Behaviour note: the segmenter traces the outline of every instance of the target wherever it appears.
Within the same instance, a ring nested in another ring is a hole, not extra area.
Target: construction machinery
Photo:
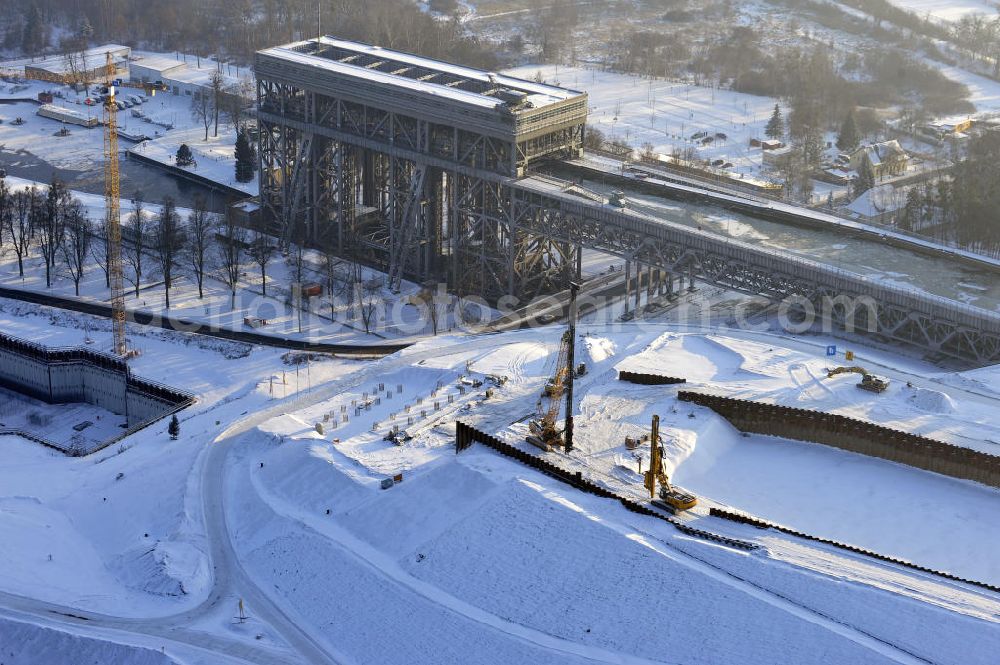
[[[828,369],[827,373],[828,379],[840,374],[849,373],[861,374],[862,378],[857,387],[871,392],[882,393],[889,387],[890,379],[886,377],[869,373],[865,368],[857,366],[851,366],[847,367],[837,367]]]
[[[608,204],[614,207],[625,208],[628,206],[628,202],[623,191],[619,190],[616,190],[611,192],[608,198]]]
[[[547,382],[537,403],[538,417],[528,423],[530,434],[525,439],[530,443],[547,451],[562,445],[567,453],[572,450],[573,424],[573,389],[575,354],[576,306],[577,284],[571,282],[570,289],[569,326],[562,336],[554,374]],[[565,420],[563,429],[559,431],[557,424],[562,403],[561,397],[565,397]]]
[[[110,82],[102,92],[106,95],[104,102],[105,196],[106,213],[105,224],[105,233],[107,245],[107,262],[111,287],[111,296],[113,341],[114,353],[125,358],[128,352],[126,338],[123,274],[121,252],[120,199],[120,180],[116,117],[115,88]],[[108,51],[106,66],[109,80],[114,70],[111,55]]]
[[[697,504],[697,497],[677,487],[671,485],[667,476],[663,470],[662,461],[663,453],[659,437],[659,415],[653,415],[650,438],[651,454],[650,465],[645,474],[644,485],[649,491],[653,504],[670,512],[676,512],[690,509]],[[659,488],[657,493],[657,484]]]

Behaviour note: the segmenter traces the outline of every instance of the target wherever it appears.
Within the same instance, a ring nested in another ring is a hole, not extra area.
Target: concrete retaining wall
[[[678,399],[710,408],[742,431],[812,442],[908,465],[959,479],[976,481],[1000,489],[1000,457],[952,445],[925,437],[839,415],[681,390]]]
[[[188,393],[134,376],[121,358],[79,347],[50,348],[0,333],[0,385],[48,403],[56,404],[78,402],[88,403],[126,417],[128,429],[123,437],[191,404],[194,397]],[[116,439],[111,439],[100,446],[84,453],[88,454],[108,445]]]

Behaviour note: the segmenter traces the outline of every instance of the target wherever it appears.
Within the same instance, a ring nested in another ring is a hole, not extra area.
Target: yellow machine
[[[849,367],[836,367],[828,370],[827,375],[829,379],[840,374],[849,373],[854,373],[862,375],[862,379],[856,387],[876,393],[884,392],[888,387],[891,381],[886,377],[869,373],[865,368],[857,366],[851,366]]]
[[[662,450],[659,440],[659,415],[653,415],[650,440],[651,448],[651,455],[650,466],[645,475],[644,485],[649,491],[653,504],[672,512],[687,510],[697,505],[697,497],[677,487],[671,485],[662,467]],[[657,484],[659,484],[658,498],[656,498],[657,492]]]
[[[554,374],[547,382],[537,403],[537,417],[528,424],[531,435],[527,437],[527,441],[545,450],[563,445],[562,433],[556,426],[569,372],[568,364],[569,346],[571,342],[568,330],[562,336]]]
[[[568,323],[568,327],[562,336],[554,374],[547,382],[537,403],[538,417],[529,423],[530,434],[526,437],[526,441],[546,451],[562,446],[566,452],[571,452],[573,445],[573,390],[575,357],[576,315],[576,297],[579,286],[571,281]],[[563,430],[558,430],[557,425],[562,399],[565,396],[565,421]]]

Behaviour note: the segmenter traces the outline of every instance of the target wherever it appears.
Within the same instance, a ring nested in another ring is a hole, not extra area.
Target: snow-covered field
[[[763,131],[777,100],[678,81],[652,80],[636,76],[581,67],[549,65],[526,65],[506,72],[529,80],[540,74],[544,81],[588,93],[589,123],[599,128],[609,140],[620,140],[639,148],[648,143],[655,152],[669,154],[674,150],[695,149],[698,158],[713,161],[719,159],[732,162],[736,173],[759,174],[762,164],[762,150],[748,146],[750,138],[764,138]],[[707,147],[689,137],[705,131],[714,141]],[[713,138],[720,133],[726,135],[725,139]]]
[[[76,125],[65,125],[70,132],[68,136],[54,135],[64,126],[61,122],[36,115],[39,105],[32,102],[14,102],[0,104],[0,150],[17,153],[28,153],[40,156],[55,167],[72,171],[90,169],[103,154],[103,132],[100,126],[89,128]],[[100,118],[100,108],[80,106],[82,110]],[[25,121],[23,125],[12,124],[19,117]]]
[[[59,612],[83,616],[127,645],[169,639],[162,654],[182,663],[185,648],[227,653],[235,661],[300,662],[647,662],[944,663],[985,665],[1000,646],[1000,598],[874,561],[707,517],[705,507],[720,502],[804,529],[987,581],[1000,581],[993,554],[1000,536],[991,517],[1000,507],[1000,491],[825,448],[761,437],[742,438],[717,416],[675,402],[675,388],[619,384],[616,369],[668,371],[688,377],[687,387],[848,413],[990,451],[998,445],[996,370],[947,376],[921,363],[859,348],[859,361],[894,379],[889,393],[877,396],[855,389],[850,379],[822,379],[824,339],[633,324],[581,327],[578,356],[590,370],[577,384],[577,450],[550,454],[555,462],[638,498],[642,489],[623,436],[642,432],[653,412],[663,416],[669,471],[703,500],[685,519],[702,528],[758,542],[764,547],[751,554],[685,536],[667,524],[629,513],[613,502],[586,496],[478,446],[455,457],[453,422],[459,418],[518,442],[553,365],[561,327],[481,336],[441,336],[374,363],[331,359],[289,366],[278,351],[135,327],[143,354],[130,362],[138,375],[191,389],[199,401],[181,414],[181,437],[170,442],[163,422],[126,441],[124,448],[72,460],[20,439],[4,441],[0,454],[0,611],[17,606],[20,621],[65,631]],[[106,331],[107,322],[0,300],[0,329],[48,344],[73,344]],[[474,381],[503,373],[509,380],[488,399]],[[394,423],[415,437],[399,447],[381,439]],[[838,500],[845,488],[865,499],[852,506]],[[244,625],[233,619],[241,597],[250,618]],[[657,621],[637,621],[636,607],[650,608]],[[382,480],[399,472],[403,482],[381,491]],[[24,627],[3,625],[0,635],[22,634]]]
[[[968,16],[983,15],[988,18],[996,17],[998,10],[997,3],[989,0],[947,0],[943,2],[936,2],[932,0],[890,0],[891,4],[914,13],[921,17],[948,23],[957,22]]]

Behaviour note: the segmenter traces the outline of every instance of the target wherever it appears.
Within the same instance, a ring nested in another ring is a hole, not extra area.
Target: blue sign
[[[836,345],[828,345],[826,348],[826,355],[829,356],[836,356],[837,354],[837,349]]]

